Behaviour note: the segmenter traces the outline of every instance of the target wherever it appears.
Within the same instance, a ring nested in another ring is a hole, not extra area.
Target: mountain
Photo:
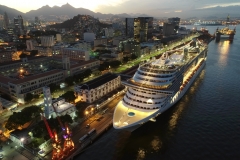
[[[96,13],[88,9],[82,8],[75,8],[69,4],[68,3],[64,5],[63,5],[60,7],[57,6],[51,7],[47,5],[40,8],[36,10],[32,10],[26,13],[26,16],[29,17],[33,18],[36,16],[47,19],[59,18],[64,16],[67,18],[68,16],[68,19],[75,16],[79,14],[84,15],[88,15],[92,16],[96,18],[110,18],[115,15],[113,14],[104,14],[97,12]],[[123,17],[131,17],[131,16],[125,13],[123,14],[115,14],[116,16]]]
[[[24,15],[25,14],[15,9],[7,7],[8,6],[0,5],[0,14],[3,15],[4,15],[4,12],[6,12],[8,16],[9,19],[14,19],[12,18],[19,16],[17,15],[22,15],[23,18],[28,18]]]

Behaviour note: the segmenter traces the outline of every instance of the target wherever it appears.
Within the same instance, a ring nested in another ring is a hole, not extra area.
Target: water
[[[174,106],[163,114],[158,117],[156,123],[149,122],[144,125],[132,133],[125,132],[112,129],[75,159],[88,160],[156,160],[162,159],[167,160],[236,160],[240,159],[240,154],[239,150],[240,144],[240,67],[240,26],[237,26],[237,32],[232,43],[222,40],[218,44],[213,41],[209,44],[208,59],[204,69],[198,78],[183,98]],[[207,27],[210,33],[214,33],[216,26]]]

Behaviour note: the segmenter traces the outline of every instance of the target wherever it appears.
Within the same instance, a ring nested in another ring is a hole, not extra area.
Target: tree
[[[53,93],[61,88],[59,87],[61,86],[54,84],[56,83],[51,83],[49,86],[50,89],[52,93]]]
[[[41,108],[34,105],[29,107],[24,108],[21,112],[12,112],[14,113],[10,116],[5,125],[5,129],[6,128],[9,130],[14,130],[28,122],[29,122],[35,118],[38,118],[40,111],[41,113]]]
[[[126,63],[129,61],[129,57],[123,57],[123,62]]]
[[[69,85],[68,86],[74,85],[73,84],[74,80],[72,76],[68,76],[70,77],[65,78],[65,83]]]
[[[78,111],[77,112],[78,118],[83,118],[85,114],[85,110],[89,104],[88,104],[85,102],[79,102],[76,104],[76,108]]]
[[[85,78],[89,77],[92,73],[91,69],[86,69],[83,73],[83,77]]]
[[[138,57],[134,54],[131,55],[131,60],[133,60],[137,58]]]
[[[27,93],[24,98],[25,103],[26,102],[30,102],[34,97],[33,94],[29,93]]]
[[[121,64],[121,62],[117,60],[113,61],[111,61],[109,65],[112,67],[110,68],[116,68],[120,66]]]
[[[74,92],[72,91],[68,91],[62,95],[63,96],[60,96],[64,98],[66,102],[75,102],[76,97],[75,96]]]
[[[60,117],[60,118],[63,123],[67,123],[68,124],[73,123],[73,121],[70,115],[66,114],[66,115]]]
[[[44,133],[45,135],[46,133],[45,125],[43,121],[40,121],[37,126],[38,127],[34,127],[31,131],[33,135],[33,137],[39,138],[43,137]]]

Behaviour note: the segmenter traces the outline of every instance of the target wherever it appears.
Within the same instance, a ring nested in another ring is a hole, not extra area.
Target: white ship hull
[[[135,123],[129,124],[124,127],[119,128],[116,124],[113,124],[113,125],[115,129],[119,129],[126,130],[131,132],[135,130],[141,126],[141,125],[158,116],[170,108],[180,100],[191,86],[192,84],[201,72],[205,65],[206,61],[206,56],[203,62],[196,72],[189,81],[184,88],[185,89],[180,90],[173,96],[172,96],[170,101],[165,105],[166,106],[162,108],[158,110],[157,110],[153,113],[139,121]],[[115,112],[119,112],[116,107]],[[121,103],[120,101],[119,103]]]

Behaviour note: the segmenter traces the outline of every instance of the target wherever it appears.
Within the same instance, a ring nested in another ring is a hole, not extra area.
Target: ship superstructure
[[[174,50],[163,53],[161,57],[157,59],[153,59],[146,63],[140,65],[133,77],[127,80],[122,82],[127,88],[126,94],[123,98],[117,105],[114,112],[113,125],[115,129],[126,129],[131,131],[137,128],[144,123],[150,120],[155,121],[155,117],[162,113],[168,109],[172,106],[183,96],[194,80],[201,71],[205,63],[207,54],[207,46],[196,39],[185,45]]]

